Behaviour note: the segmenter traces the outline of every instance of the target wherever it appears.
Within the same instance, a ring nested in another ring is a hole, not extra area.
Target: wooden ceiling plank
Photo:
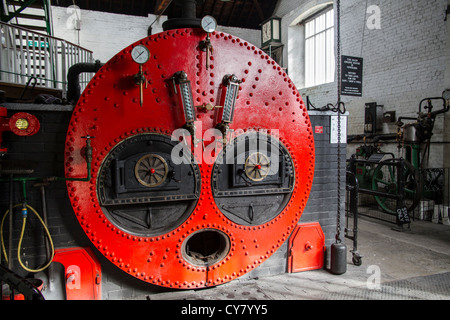
[[[233,16],[234,18],[234,14],[236,7],[236,3],[239,2],[235,0],[234,2],[233,0],[233,3],[231,11],[229,14],[227,21],[227,25],[230,25],[232,21]]]
[[[219,14],[217,18],[218,24],[222,24],[219,22],[222,22],[223,18],[222,18],[223,16],[225,7],[227,3],[225,2],[221,2],[222,5],[221,6]]]
[[[153,14],[157,15],[161,14],[172,1],[173,0],[158,0],[155,5],[155,13]]]
[[[241,2],[242,4],[240,8],[242,10],[239,10],[238,21],[237,23],[239,23],[239,21],[244,21],[242,20],[243,18],[243,14],[245,11],[246,4],[247,0],[244,0]]]
[[[253,0],[252,12],[255,7],[260,20],[263,21],[265,20],[265,18],[263,10],[262,10],[258,0]]]

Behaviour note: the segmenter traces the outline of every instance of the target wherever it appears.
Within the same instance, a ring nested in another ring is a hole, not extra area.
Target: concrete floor
[[[358,250],[362,257],[362,266],[355,266],[352,262],[353,241],[346,239],[348,250],[347,258],[348,262],[346,274],[336,276],[325,270],[310,271],[294,274],[286,274],[250,280],[238,280],[210,289],[169,292],[143,297],[149,300],[337,300],[450,300],[450,226],[423,221],[414,221],[411,225],[411,231],[401,232],[391,230],[394,225],[362,217],[359,221]]]

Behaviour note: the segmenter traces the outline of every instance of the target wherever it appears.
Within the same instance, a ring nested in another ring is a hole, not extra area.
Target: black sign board
[[[342,70],[341,75],[341,95],[353,96],[357,96],[362,97],[363,69],[363,58],[354,57],[348,56],[341,56],[341,66]]]
[[[399,207],[401,208],[397,208],[397,223],[398,225],[409,224],[410,222],[410,218],[408,214],[407,209],[406,207]]]

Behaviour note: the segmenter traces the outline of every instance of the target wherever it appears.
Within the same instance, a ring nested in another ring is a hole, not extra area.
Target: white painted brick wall
[[[83,47],[88,49],[94,52],[94,58],[106,62],[122,49],[135,42],[147,36],[147,29],[155,20],[157,16],[151,15],[147,17],[142,17],[85,10],[80,10],[81,22],[81,29],[79,32],[79,44]],[[55,36],[64,39],[73,43],[78,44],[78,31],[74,30],[67,22],[73,14],[73,11],[65,7],[61,7],[53,6],[52,8]],[[260,31],[238,28],[219,26],[217,30],[232,34],[260,47]],[[167,16],[162,16],[159,20],[152,25],[152,34],[163,32],[162,23],[167,20]]]
[[[94,59],[98,59],[103,62],[106,62],[122,49],[135,42],[147,36],[147,29],[156,18],[156,16],[140,17],[120,14],[104,13],[96,11],[84,10],[80,10],[81,26],[80,31],[75,30],[66,24],[71,17],[73,12],[64,7],[52,6],[52,12],[55,36],[64,39],[73,43],[78,44],[78,31],[79,33],[79,45],[94,52]],[[153,33],[162,32],[162,24],[167,18],[162,16],[159,21],[153,24]]]
[[[341,0],[341,38],[343,55],[360,56],[364,58],[363,98],[343,97],[349,112],[349,134],[363,134],[364,104],[372,101],[385,106],[384,111],[396,111],[398,116],[416,116],[419,103],[423,98],[440,96],[445,88],[450,88],[450,57],[448,27],[449,22],[444,22],[444,14],[449,0],[421,0],[417,1],[405,0],[368,0],[367,5],[378,5],[381,11],[381,29],[370,30],[366,25],[366,20],[371,14],[366,15],[366,0]],[[302,35],[298,35],[299,30],[296,24],[301,16],[306,14],[316,6],[327,3],[327,1],[313,0],[281,0],[277,6],[275,14],[282,17],[282,26],[285,49],[285,65],[303,97],[308,95],[317,108],[330,103],[336,103],[337,83],[332,83],[312,88],[303,88],[303,62]],[[438,117],[433,141],[442,141],[449,136],[444,134],[450,126],[449,115]],[[445,159],[449,158],[448,149],[441,145],[434,145],[430,166],[443,166]],[[397,127],[390,125],[383,125],[383,133],[395,133]],[[350,145],[348,155],[354,153]]]

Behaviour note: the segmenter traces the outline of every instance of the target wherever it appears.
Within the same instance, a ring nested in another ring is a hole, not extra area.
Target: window
[[[335,67],[334,38],[334,10],[331,9],[309,20],[305,24],[305,87],[309,87],[327,83],[334,81]]]

